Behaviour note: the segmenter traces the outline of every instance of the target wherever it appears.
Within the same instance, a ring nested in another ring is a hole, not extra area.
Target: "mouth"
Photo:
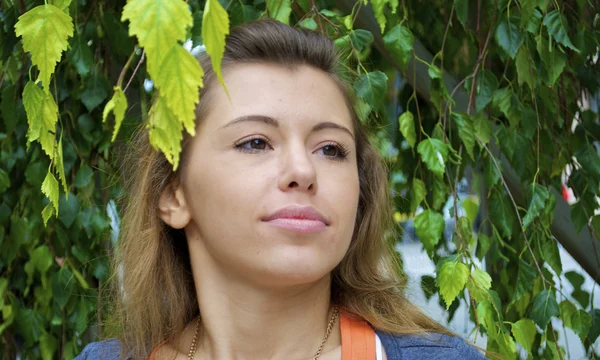
[[[322,231],[329,226],[329,221],[318,211],[314,208],[310,206],[290,205],[276,211],[262,220],[262,221],[279,228],[293,232],[304,233],[310,233]]]

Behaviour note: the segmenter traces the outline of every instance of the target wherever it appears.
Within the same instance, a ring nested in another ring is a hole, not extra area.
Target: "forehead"
[[[218,127],[237,117],[251,114],[269,116],[280,120],[283,126],[287,122],[311,124],[321,121],[331,121],[336,122],[349,128],[353,127],[351,113],[343,93],[334,80],[325,72],[307,65],[299,65],[293,70],[280,65],[264,63],[228,65],[223,71],[224,78],[229,96],[219,84],[215,83],[210,91],[210,109],[203,125],[211,127]]]

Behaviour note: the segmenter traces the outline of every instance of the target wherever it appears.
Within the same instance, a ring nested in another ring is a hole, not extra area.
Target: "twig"
[[[515,200],[506,182],[499,166],[497,162],[490,149],[478,138],[480,144],[487,152],[493,162],[496,169],[497,170],[504,187],[506,190],[510,198],[514,208],[517,217],[519,222],[519,225],[523,234],[524,240],[531,255],[533,259],[535,265],[540,275],[544,289],[546,289],[546,280],[541,269],[533,251],[530,243],[527,238],[525,230],[523,227],[523,223]]]
[[[138,47],[136,46],[127,61],[120,73],[119,77],[117,81],[117,86],[121,87],[126,72],[130,66],[136,53],[138,49]]]
[[[141,57],[132,74],[124,89],[123,88],[123,92],[126,92],[137,72],[140,66],[144,61],[145,57],[145,51],[144,51],[141,56]]]

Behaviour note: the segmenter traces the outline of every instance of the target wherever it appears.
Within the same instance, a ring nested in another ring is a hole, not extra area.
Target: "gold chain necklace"
[[[333,329],[333,327],[339,314],[339,309],[337,305],[333,305],[333,311],[328,324],[325,335],[317,351],[313,357],[313,360],[318,360],[321,355],[321,352],[325,344]],[[199,335],[200,329],[200,317],[199,315],[195,330],[195,332],[190,349],[188,355],[188,360],[193,360],[197,349],[197,343]]]

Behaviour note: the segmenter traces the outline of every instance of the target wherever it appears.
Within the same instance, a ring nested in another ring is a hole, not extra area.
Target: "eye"
[[[333,143],[329,143],[319,149],[323,154],[325,156],[335,161],[342,161],[346,160],[349,152],[346,146],[342,144]]]
[[[252,152],[257,152],[269,149],[270,145],[268,144],[267,140],[261,137],[256,137],[249,139],[242,142],[234,145],[235,148],[240,151],[254,153]]]

